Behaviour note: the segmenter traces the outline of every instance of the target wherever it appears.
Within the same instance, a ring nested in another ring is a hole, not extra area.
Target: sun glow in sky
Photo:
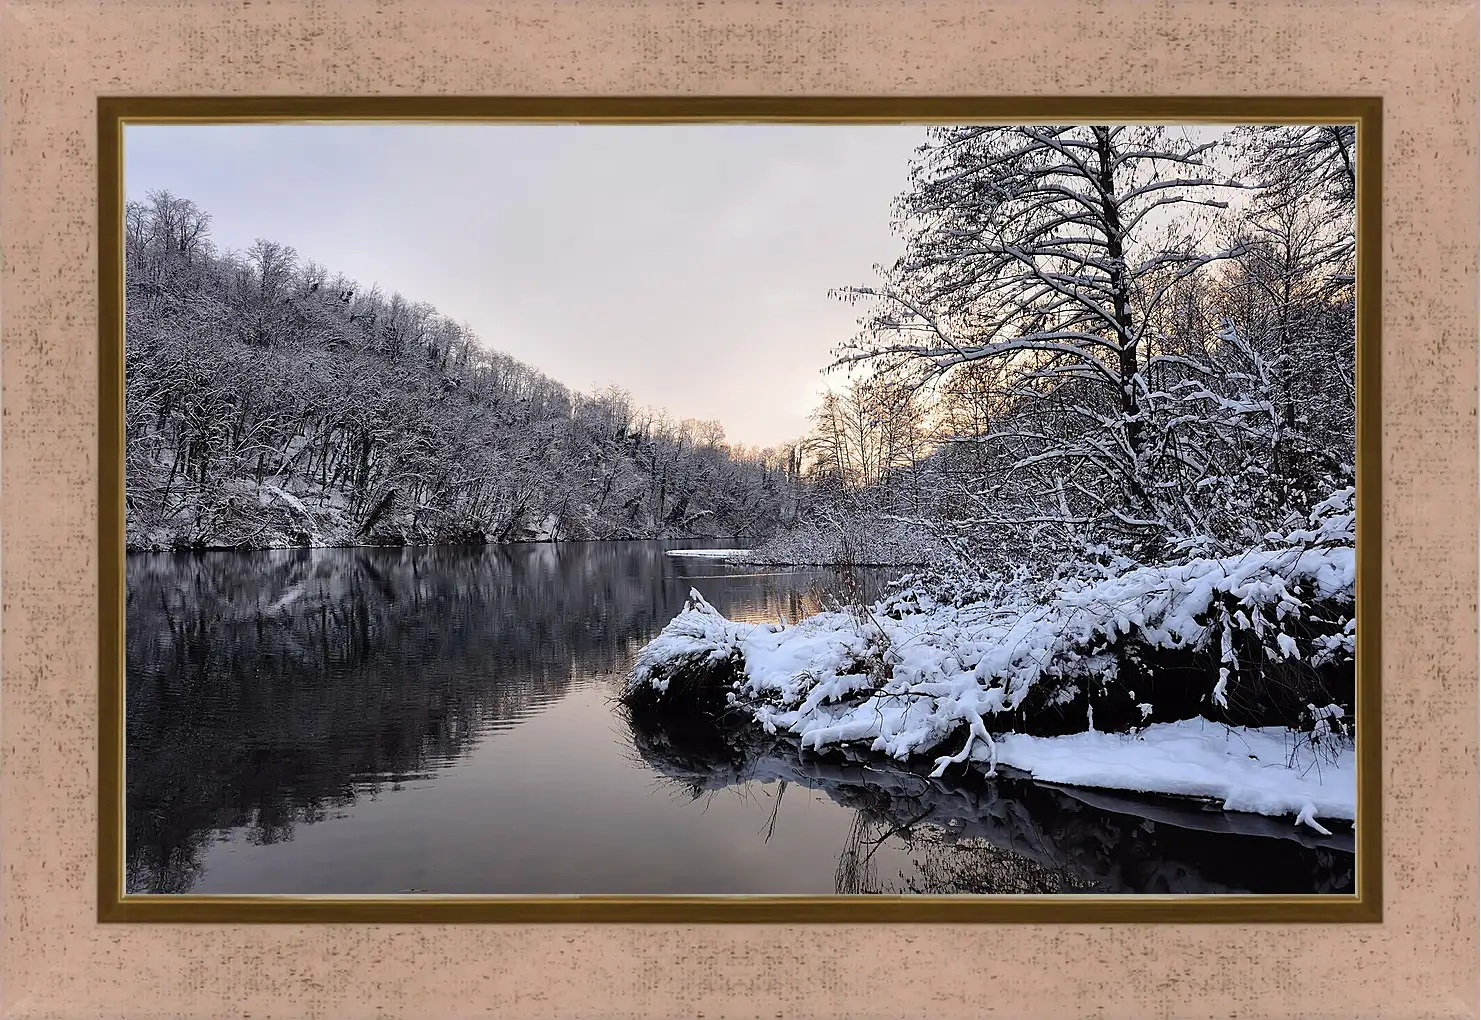
[[[284,125],[139,125],[125,133],[126,196],[133,201],[158,188],[192,200],[212,217],[212,235],[219,248],[243,250],[259,237],[283,243],[332,272],[425,303],[469,326],[492,348],[503,350],[579,391],[619,385],[642,404],[666,409],[674,418],[718,419],[732,442],[767,446],[799,437],[828,379],[821,374],[834,348],[855,333],[858,310],[828,296],[830,288],[872,283],[874,264],[893,262],[901,247],[890,228],[891,202],[904,189],[911,151],[925,138],[925,128],[872,125],[671,125],[290,124]]]

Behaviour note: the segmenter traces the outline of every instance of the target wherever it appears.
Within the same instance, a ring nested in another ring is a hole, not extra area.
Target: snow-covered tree
[[[763,485],[769,470],[759,458],[735,456],[716,423],[669,423],[633,407],[629,396],[614,389],[579,395],[505,354],[490,350],[468,329],[421,303],[367,289],[302,259],[285,244],[259,239],[243,254],[216,252],[210,243],[208,217],[189,202],[161,192],[126,208],[126,366],[128,540],[136,546],[213,545],[643,537],[673,534],[744,535],[770,531],[781,513],[781,494]]]
[[[1234,184],[1209,164],[1219,141],[1197,141],[1171,129],[1123,126],[1018,126],[935,128],[917,160],[897,213],[908,247],[878,286],[849,288],[842,295],[872,303],[861,334],[838,352],[842,364],[866,363],[926,381],[950,376],[966,366],[995,365],[992,430],[951,439],[984,443],[1001,466],[984,497],[983,529],[1035,521],[1068,534],[1106,536],[1150,548],[1163,546],[1198,529],[1167,475],[1177,473],[1177,455],[1154,432],[1147,370],[1158,354],[1149,326],[1182,282],[1236,253],[1232,250],[1203,251],[1196,242],[1204,218],[1188,214],[1226,208],[1221,195]]]
[[[1301,205],[1322,202],[1339,209],[1352,210],[1356,197],[1356,125],[1308,125],[1266,126],[1244,130],[1248,156],[1259,172],[1266,206]]]

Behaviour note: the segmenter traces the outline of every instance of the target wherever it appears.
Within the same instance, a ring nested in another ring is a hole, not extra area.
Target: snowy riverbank
[[[299,487],[296,492],[274,482],[225,477],[216,481],[217,491],[209,500],[197,493],[169,514],[158,513],[157,498],[130,489],[125,525],[125,548],[130,552],[477,545],[588,541],[706,540],[735,541],[735,535],[707,513],[676,522],[647,517],[622,520],[603,517],[578,508],[547,512],[499,512],[475,517],[417,503],[395,488],[370,501],[340,489]],[[155,506],[155,511],[141,514],[134,504]]]
[[[1351,490],[1319,506],[1310,526],[1237,556],[1135,567],[1097,578],[1001,586],[991,598],[945,603],[916,587],[861,611],[820,613],[791,626],[729,622],[694,590],[684,610],[639,655],[625,695],[630,704],[746,717],[766,730],[794,735],[806,750],[850,745],[901,761],[934,755],[937,773],[968,763],[989,773],[1008,765],[1046,781],[1083,786],[1214,798],[1230,810],[1314,820],[1354,818],[1357,767],[1351,732],[1355,630]]]

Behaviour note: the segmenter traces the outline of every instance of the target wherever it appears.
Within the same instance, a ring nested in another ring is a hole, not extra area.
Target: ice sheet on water
[[[742,557],[750,554],[751,550],[747,549],[673,549],[664,551],[666,556],[681,558],[733,559]]]

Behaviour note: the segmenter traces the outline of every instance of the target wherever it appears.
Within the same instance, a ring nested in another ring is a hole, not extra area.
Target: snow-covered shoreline
[[[870,657],[870,636],[849,613],[822,613],[789,627],[726,621],[695,592],[688,607],[642,652],[629,691],[646,684],[662,695],[680,662],[731,666],[735,680],[727,697],[765,731],[797,737],[804,751],[851,745],[903,761],[936,751],[965,722],[968,736],[964,748],[936,758],[936,775],[957,764],[992,775],[1000,768],[1014,769],[1039,781],[1070,786],[1200,798],[1217,802],[1224,810],[1294,818],[1323,833],[1319,819],[1350,821],[1356,819],[1356,755],[1351,741],[1332,741],[1330,748],[1314,744],[1309,733],[1284,727],[1233,726],[1203,718],[1150,722],[1125,732],[1085,731],[1049,736],[987,731],[988,708],[1005,688],[982,685],[969,676],[954,683],[938,675],[942,664],[952,664],[956,653],[923,640],[930,631],[919,621],[880,620],[899,648],[914,640],[916,651],[895,667],[895,679],[877,688],[867,674],[847,672]]]
[[[934,757],[937,775],[952,767],[1013,767],[1044,781],[1095,788],[1213,798],[1228,810],[1293,817],[1320,830],[1317,818],[1351,820],[1356,816],[1356,758],[1350,725],[1355,631],[1350,489],[1319,506],[1310,526],[1236,556],[1143,566],[1038,587],[1006,586],[994,598],[942,603],[917,587],[855,611],[818,613],[793,625],[736,623],[725,618],[694,589],[683,611],[640,652],[626,690],[627,700],[676,710],[686,703],[745,717],[768,732],[790,734],[806,751],[848,746],[901,761]]]
[[[544,537],[493,539],[484,536],[477,538],[392,542],[382,541],[333,541],[315,537],[306,543],[284,539],[246,544],[174,546],[157,543],[126,542],[125,549],[126,554],[197,552],[247,552],[298,549],[371,549],[438,548],[458,546],[510,546],[555,544],[560,545],[583,545],[610,542],[694,540],[687,536],[650,538],[556,538]],[[710,558],[723,558],[717,554],[744,550],[699,550]],[[680,550],[669,550],[668,555],[676,555]]]
[[[874,820],[878,831],[895,831],[916,846],[987,844],[1075,880],[1078,889],[1033,890],[1099,892],[1125,888],[1128,866],[1137,874],[1132,880],[1142,893],[1221,894],[1351,891],[1356,828],[1331,823],[1331,834],[1256,813],[1218,810],[1205,799],[1087,788],[1036,780],[1005,768],[991,780],[975,770],[929,778],[924,769],[842,750],[824,755],[799,754],[795,740],[752,732],[703,733],[683,726],[667,731],[660,721],[645,717],[633,730],[635,750],[646,765],[676,784],[689,797],[761,785],[777,797],[790,785],[802,786]],[[1269,859],[1274,841],[1330,854],[1285,856],[1291,872],[1260,874],[1263,889],[1228,883],[1228,862],[1202,856],[1209,843],[1199,835],[1233,836],[1253,852],[1251,859]],[[1027,891],[997,886],[984,875],[984,882],[951,890],[978,894]]]
[[[1356,757],[1351,745],[1336,750],[1332,759],[1323,762],[1302,751],[1299,734],[1279,727],[1230,727],[1199,718],[1149,726],[1135,734],[1088,732],[1046,738],[1010,733],[996,738],[997,764],[1023,772],[1036,780],[1068,786],[1198,798],[1217,802],[1226,811],[1281,817],[1293,815],[1319,832],[1326,831],[1315,819],[1356,820]],[[980,746],[971,755],[975,764],[989,761],[989,753]]]

